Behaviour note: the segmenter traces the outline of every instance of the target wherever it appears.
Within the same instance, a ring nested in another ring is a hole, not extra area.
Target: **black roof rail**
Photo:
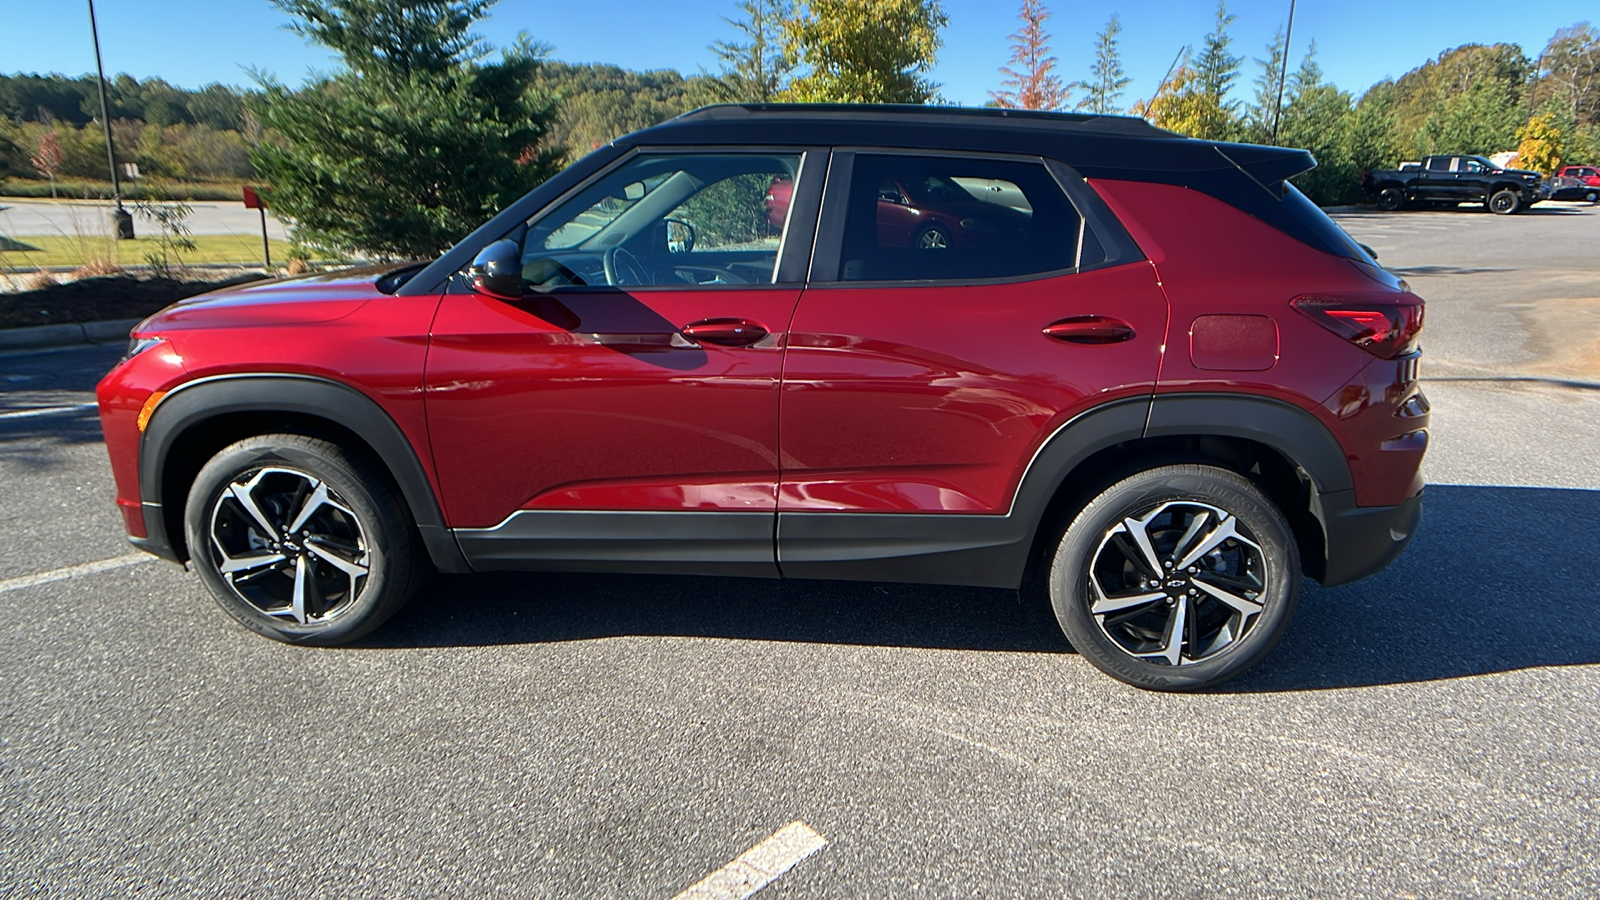
[[[682,114],[674,120],[679,122],[724,121],[758,117],[831,119],[835,120],[868,119],[887,121],[904,118],[926,121],[969,121],[977,119],[997,120],[1035,127],[1057,127],[1065,130],[1157,138],[1180,138],[1184,136],[1154,126],[1143,119],[1135,117],[986,107],[935,106],[903,104],[775,103],[711,104]]]

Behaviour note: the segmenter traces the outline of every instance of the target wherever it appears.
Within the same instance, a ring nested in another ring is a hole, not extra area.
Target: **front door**
[[[642,571],[718,571],[733,574],[776,575],[772,546],[778,463],[778,400],[784,339],[801,288],[786,278],[781,260],[790,247],[808,249],[811,235],[787,245],[784,238],[810,193],[800,152],[638,153],[520,228],[525,292],[520,302],[497,299],[457,287],[444,299],[434,325],[426,375],[426,404],[445,513],[474,565],[539,568],[593,565]],[[787,216],[773,216],[767,189],[779,178],[796,183]]]

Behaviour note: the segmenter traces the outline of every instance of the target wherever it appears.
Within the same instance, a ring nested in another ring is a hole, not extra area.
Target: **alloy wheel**
[[[209,522],[212,563],[229,589],[248,605],[264,615],[303,625],[318,625],[333,619],[347,611],[364,590],[374,562],[361,522],[349,504],[322,479],[287,467],[262,467],[243,472],[229,482],[214,502]]]
[[[1088,568],[1090,613],[1104,635],[1123,652],[1135,658],[1175,666],[1191,665],[1213,658],[1236,644],[1250,631],[1262,609],[1267,589],[1266,560],[1259,542],[1236,516],[1209,504],[1184,500],[1165,502],[1121,520],[1106,531]]]

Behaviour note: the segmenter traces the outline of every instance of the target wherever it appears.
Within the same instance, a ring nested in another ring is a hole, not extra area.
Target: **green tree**
[[[937,86],[925,77],[941,45],[940,30],[949,23],[938,0],[806,0],[801,14],[785,23],[785,34],[807,74],[792,81],[780,99],[801,102],[876,103],[925,103],[934,98]]]
[[[1525,125],[1518,130],[1517,167],[1523,169],[1551,175],[1561,166],[1564,149],[1563,131],[1557,127],[1552,113],[1532,116]]]
[[[1123,113],[1119,103],[1126,87],[1133,80],[1126,76],[1121,62],[1117,37],[1122,31],[1118,15],[1113,13],[1104,30],[1096,35],[1095,60],[1091,67],[1091,78],[1082,84],[1088,95],[1077,104],[1076,109],[1102,115],[1115,115]]]
[[[1247,107],[1243,128],[1245,138],[1258,143],[1271,143],[1275,126],[1280,125],[1281,113],[1281,93],[1284,87],[1281,81],[1287,48],[1285,30],[1280,26],[1272,42],[1267,45],[1268,55],[1266,59],[1256,58],[1252,59],[1260,70],[1255,80],[1254,102]]]
[[[783,23],[795,16],[794,0],[742,0],[738,7],[745,15],[738,19],[723,18],[741,33],[742,39],[734,41],[716,41],[709,47],[721,63],[721,72],[709,87],[721,102],[772,102],[786,86],[796,66],[793,54],[783,34]]]
[[[714,79],[705,75],[688,78],[673,70],[637,72],[603,64],[571,64],[551,61],[540,66],[533,80],[534,91],[558,101],[558,116],[545,135],[542,146],[554,149],[565,147],[576,157],[630,132],[658,124],[697,107],[716,102],[728,102],[713,91]]]
[[[556,171],[560,153],[554,148],[538,149],[554,117],[551,104],[530,88],[544,52],[524,37],[494,62],[487,61],[489,50],[469,29],[489,8],[492,0],[274,0],[275,5],[299,19],[289,29],[340,53],[346,70],[312,81],[296,92],[263,76],[260,118],[276,136],[252,149],[256,170],[270,185],[263,194],[279,215],[292,221],[297,240],[331,249],[372,253],[388,257],[417,258],[433,256]]]
[[[1384,80],[1368,89],[1356,105],[1351,121],[1350,132],[1350,148],[1352,163],[1358,170],[1397,168],[1402,151],[1395,135],[1395,123],[1396,89],[1393,81]]]
[[[1072,86],[1063,84],[1054,71],[1057,59],[1049,54],[1049,35],[1044,29],[1044,23],[1051,15],[1040,0],[1024,0],[1019,15],[1022,25],[1010,38],[1013,42],[1009,65],[1001,67],[1001,73],[1008,76],[1001,91],[991,91],[990,95],[999,107],[1035,110],[1059,110],[1069,100]]]
[[[1533,66],[1518,46],[1513,44],[1480,45],[1470,44],[1451,49],[1396,79],[1394,87],[1394,136],[1403,157],[1411,159],[1430,153],[1465,153],[1486,154],[1514,148],[1516,129],[1527,119],[1527,90]]]
[[[1316,169],[1293,178],[1294,183],[1315,202],[1325,205],[1354,201],[1359,195],[1359,171],[1352,159],[1352,135],[1353,112],[1351,97],[1325,81],[1322,71],[1315,58],[1316,46],[1312,41],[1299,68],[1289,77],[1280,127],[1280,145],[1308,149],[1319,163]]]
[[[1232,40],[1226,30],[1238,17],[1227,13],[1226,0],[1218,0],[1214,31],[1205,36],[1200,54],[1194,65],[1195,88],[1208,98],[1208,102],[1200,107],[1202,118],[1199,124],[1200,132],[1197,136],[1217,140],[1231,140],[1239,137],[1240,124],[1237,117],[1238,102],[1227,100],[1228,93],[1239,77],[1242,58],[1227,52]]]

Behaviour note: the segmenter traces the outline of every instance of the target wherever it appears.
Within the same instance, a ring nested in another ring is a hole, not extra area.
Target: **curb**
[[[38,349],[61,346],[125,341],[133,327],[144,319],[136,318],[83,323],[71,323],[4,329],[0,329],[0,351]]]

